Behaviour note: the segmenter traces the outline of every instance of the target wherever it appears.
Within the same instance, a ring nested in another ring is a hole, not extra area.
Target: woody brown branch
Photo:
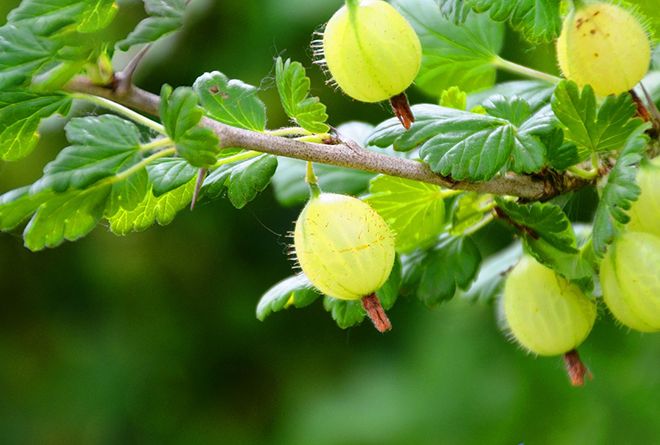
[[[427,165],[417,161],[393,157],[385,154],[363,149],[358,150],[345,144],[326,145],[299,141],[229,126],[209,118],[204,118],[202,124],[214,131],[220,140],[221,148],[242,148],[285,157],[385,174],[393,176],[437,185],[451,189],[520,197],[527,201],[543,201],[564,193],[584,187],[592,182],[567,175],[556,175],[534,176],[509,174],[483,182],[458,181],[433,173]],[[158,117],[160,100],[158,96],[143,90],[132,85],[124,90],[118,91],[111,86],[97,86],[85,77],[76,77],[65,87],[69,91],[100,96],[141,112]]]

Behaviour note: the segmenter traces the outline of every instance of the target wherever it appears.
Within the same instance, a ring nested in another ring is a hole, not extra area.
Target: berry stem
[[[392,329],[392,325],[379,300],[375,293],[374,293],[362,298],[362,305],[368,316],[377,330],[381,333],[387,332]]]
[[[494,56],[492,63],[495,67],[512,73],[544,81],[552,84],[556,84],[560,82],[561,78],[518,64],[502,58],[498,56]]]
[[[573,386],[583,386],[585,375],[590,379],[594,378],[592,374],[581,360],[577,350],[573,349],[563,356],[568,375]]]
[[[408,129],[411,127],[415,120],[414,116],[413,114],[405,92],[399,94],[390,98],[390,103],[393,111],[396,116],[405,128]]]
[[[319,196],[321,192],[320,188],[318,185],[318,181],[313,169],[313,163],[308,161],[307,163],[305,180],[309,187],[310,191],[311,197],[314,198]]]

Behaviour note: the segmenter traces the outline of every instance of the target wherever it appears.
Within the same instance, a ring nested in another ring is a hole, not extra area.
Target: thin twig
[[[437,185],[451,189],[520,197],[527,201],[546,200],[556,196],[591,184],[591,182],[571,175],[552,174],[542,175],[518,175],[508,174],[483,182],[457,181],[452,178],[438,175],[431,171],[427,164],[413,160],[390,156],[383,153],[369,150],[358,150],[345,144],[323,144],[306,142],[233,127],[208,118],[203,118],[203,125],[213,130],[219,138],[221,148],[236,147],[286,157],[389,175]],[[78,92],[100,96],[151,115],[158,116],[160,100],[158,96],[133,86],[121,94],[111,88],[95,85],[84,77],[76,77],[66,87],[69,91]]]

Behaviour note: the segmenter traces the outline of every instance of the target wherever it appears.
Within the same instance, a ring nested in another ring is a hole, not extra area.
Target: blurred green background
[[[641,335],[616,327],[604,312],[581,352],[596,378],[581,389],[570,388],[560,359],[530,357],[505,339],[496,326],[493,308],[456,300],[432,310],[402,298],[390,314],[395,330],[383,336],[367,325],[342,332],[318,304],[303,310],[277,313],[262,324],[253,315],[258,298],[269,286],[290,274],[285,233],[291,229],[297,210],[278,207],[269,190],[241,212],[223,200],[181,213],[173,224],[118,239],[101,226],[84,240],[35,254],[24,249],[19,235],[0,235],[0,444],[358,444],[660,444],[660,335]],[[309,44],[314,32],[342,2],[338,0],[282,0],[226,1],[194,0],[185,31],[159,44],[150,53],[137,78],[138,85],[157,92],[161,84],[190,85],[199,74],[215,69],[263,88],[271,127],[286,124],[273,87],[273,58],[279,54],[295,58],[311,68],[313,90],[328,106],[333,125],[352,118],[376,123],[389,115],[385,107],[358,104],[324,86],[320,70],[311,67]],[[0,192],[31,182],[62,145],[62,122],[50,122],[38,149],[23,162],[0,165]],[[548,71],[556,71],[552,47],[531,48],[509,31],[505,57]],[[141,3],[125,1],[113,31],[120,37],[143,16]],[[498,227],[477,237],[485,251],[508,241],[509,233]],[[20,1],[2,0],[1,18]],[[652,11],[654,0],[641,5]],[[413,101],[424,100],[413,92]]]

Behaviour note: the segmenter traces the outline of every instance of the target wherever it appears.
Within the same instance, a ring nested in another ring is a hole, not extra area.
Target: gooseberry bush
[[[588,337],[594,323],[611,313],[626,329],[660,332],[660,142],[660,51],[653,52],[653,27],[634,7],[597,1],[519,0],[347,0],[329,20],[321,38],[312,42],[314,60],[295,61],[279,57],[274,61],[275,85],[292,126],[270,129],[259,89],[217,71],[201,73],[191,87],[163,86],[157,95],[134,86],[132,75],[153,43],[182,27],[188,2],[181,0],[145,0],[146,17],[123,39],[113,42],[103,32],[120,9],[115,0],[23,0],[0,29],[0,158],[8,163],[28,156],[38,143],[40,122],[56,114],[65,117],[67,145],[44,169],[40,180],[0,195],[0,231],[21,232],[27,249],[38,251],[82,238],[101,223],[119,236],[171,223],[177,213],[200,202],[226,198],[240,210],[271,184],[281,205],[305,205],[293,229],[293,273],[264,294],[256,309],[260,321],[277,311],[321,302],[341,329],[359,325],[367,316],[381,333],[393,327],[386,313],[400,297],[415,298],[430,308],[456,297],[495,305],[505,333],[534,355],[563,355],[572,383],[579,386],[589,372],[575,349]],[[329,84],[350,100],[391,103],[393,117],[377,125],[335,122],[312,91],[306,68],[314,62],[325,71]],[[500,57],[507,27],[531,43],[555,42],[562,79]],[[473,235],[493,223],[508,226],[519,238],[513,245],[484,259]],[[582,189],[596,190],[599,200],[590,222],[577,224],[565,213]],[[410,104],[404,91],[415,87],[427,95],[427,103]],[[507,71],[524,79],[496,84],[497,70]],[[115,63],[124,52],[134,56],[123,67]],[[73,103],[94,104],[93,113]]]

